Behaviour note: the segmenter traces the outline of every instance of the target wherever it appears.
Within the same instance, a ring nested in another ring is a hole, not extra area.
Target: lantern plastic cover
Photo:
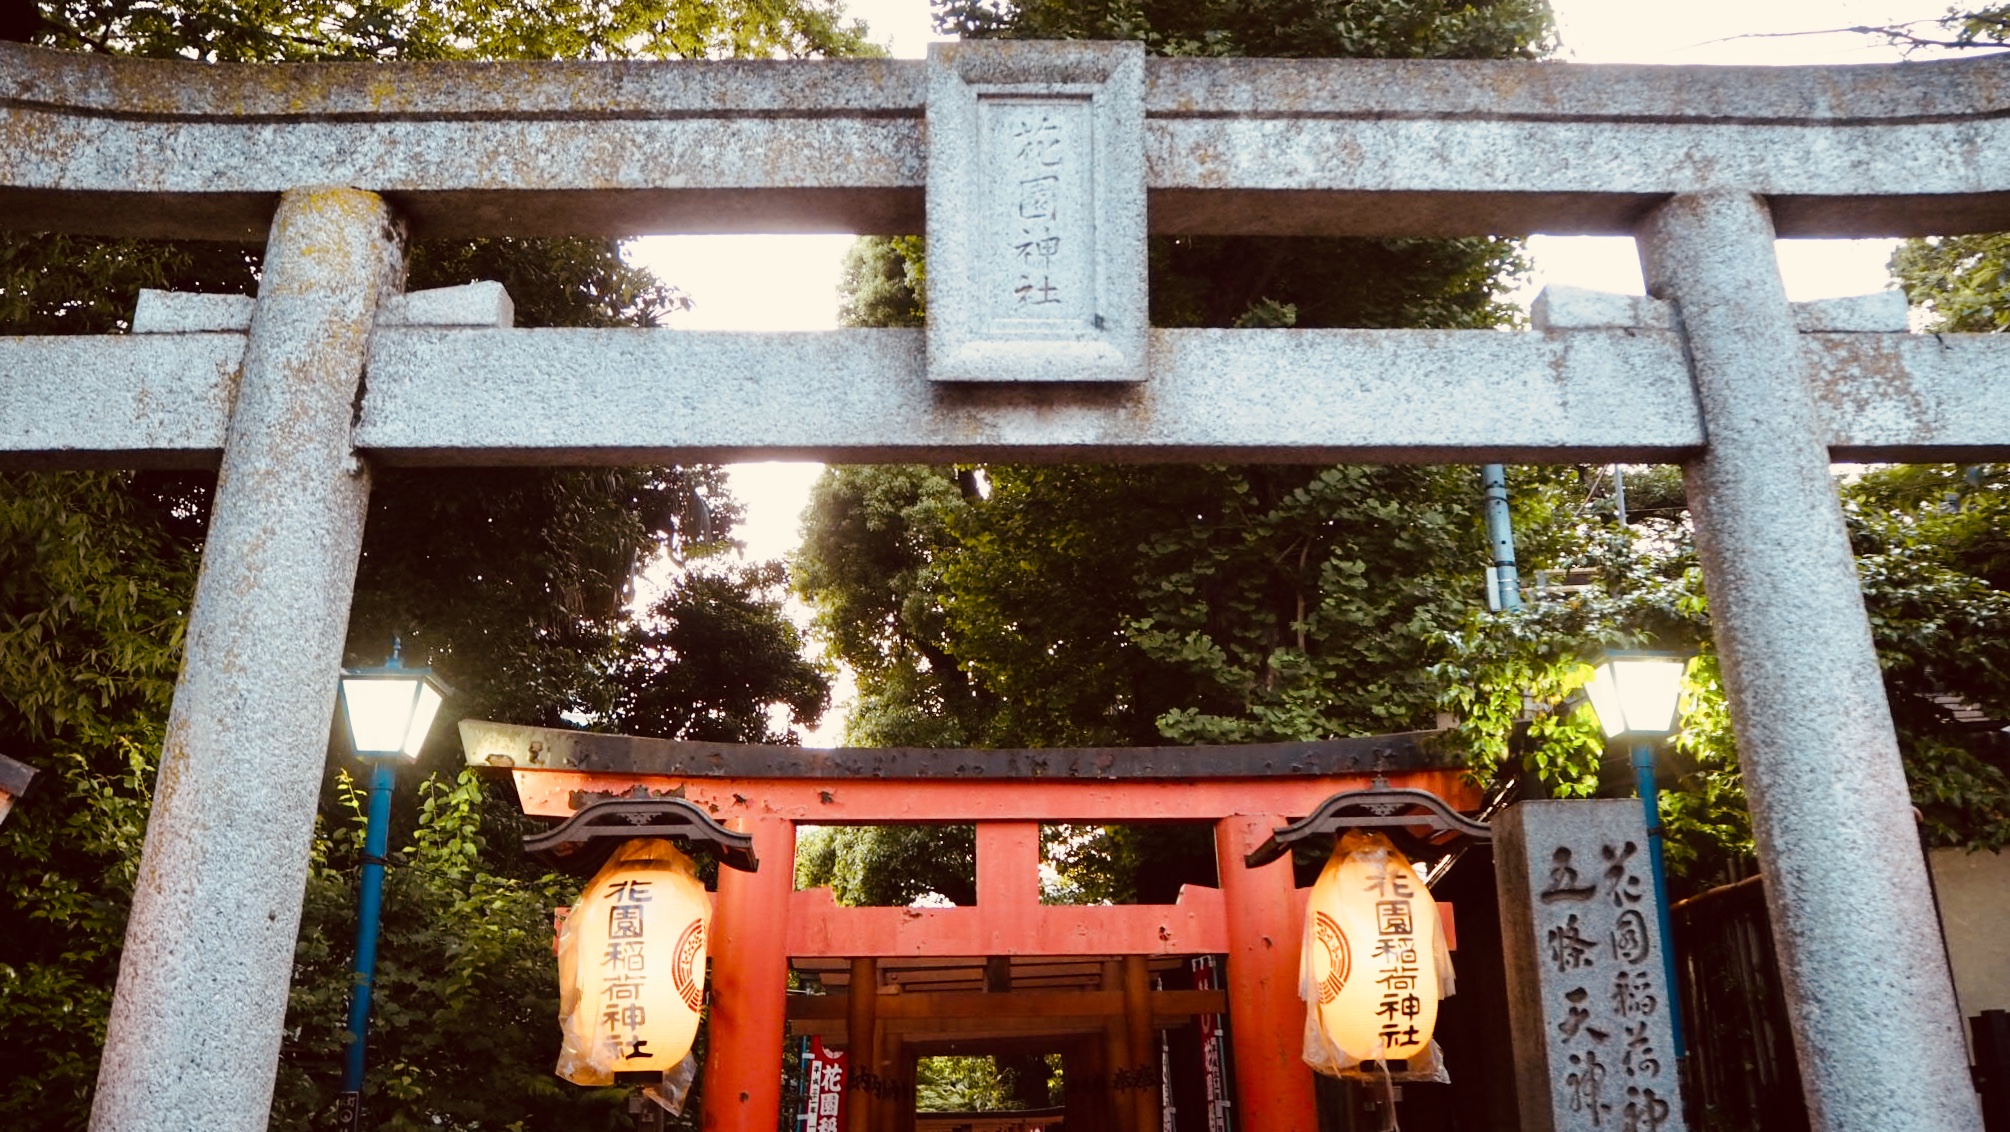
[[[1309,895],[1301,960],[1300,997],[1307,1003],[1303,1060],[1316,1071],[1331,1076],[1356,1075],[1368,1069],[1362,1062],[1403,1059],[1409,1067],[1396,1076],[1408,1080],[1447,1080],[1433,1035],[1439,1000],[1454,993],[1455,975],[1434,897],[1402,853],[1381,834],[1352,829],[1344,834]]]
[[[1608,740],[1625,734],[1666,735],[1675,731],[1685,660],[1678,657],[1654,656],[1610,657],[1595,667],[1593,679],[1585,689]]]
[[[353,748],[360,754],[381,754],[400,753],[416,758],[443,701],[440,691],[418,670],[408,677],[344,675],[341,682],[344,712],[349,724]]]
[[[559,932],[560,1021],[563,1037],[556,1074],[580,1085],[613,1085],[615,1072],[673,1072],[691,1050],[702,1008],[712,902],[691,860],[667,840],[649,838],[624,841],[586,887]]]

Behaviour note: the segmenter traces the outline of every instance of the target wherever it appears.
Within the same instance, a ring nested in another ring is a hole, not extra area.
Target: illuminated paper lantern
[[[563,1044],[556,1073],[570,1082],[586,1085],[611,1085],[615,1073],[669,1071],[690,1052],[702,1010],[711,901],[690,859],[665,839],[637,839],[623,842],[585,889],[567,918],[558,938]]]
[[[1405,1060],[1415,1072],[1436,1073],[1436,1056],[1431,1040],[1440,998],[1451,993],[1452,972],[1436,902],[1406,858],[1380,834],[1354,830],[1345,834],[1310,892],[1301,962],[1301,996],[1307,1003],[1305,1061],[1328,1075],[1349,1072],[1365,1060]]]

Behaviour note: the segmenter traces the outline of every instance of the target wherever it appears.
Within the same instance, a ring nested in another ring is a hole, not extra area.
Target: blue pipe
[[[384,869],[388,835],[390,805],[395,775],[391,759],[371,758],[370,793],[361,881],[354,981],[347,1028],[351,1039],[345,1053],[342,1091],[356,1096],[347,1102],[352,1121],[360,1108],[360,1096],[364,1080],[365,1053],[381,913]]]
[[[1511,519],[1503,464],[1487,464],[1482,467],[1486,527],[1494,565],[1499,607],[1504,611],[1516,611],[1522,609]]]
[[[1667,887],[1653,745],[1640,742],[1631,748],[1631,757],[1648,834],[1649,857],[1658,927],[1662,943],[1661,954],[1675,1057],[1679,1059],[1687,1056]]]

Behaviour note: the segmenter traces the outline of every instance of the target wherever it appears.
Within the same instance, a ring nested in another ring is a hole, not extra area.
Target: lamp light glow
[[[665,838],[635,838],[623,841],[586,887],[564,921],[557,941],[562,1042],[556,1073],[576,1085],[613,1085],[619,1072],[665,1072],[676,1067],[692,1049],[703,1009],[712,903],[693,861]]]
[[[1585,690],[1607,738],[1667,736],[1676,730],[1683,674],[1686,668],[1686,658],[1678,654],[1646,652],[1610,652],[1595,668],[1594,677]]]
[[[442,703],[445,690],[426,668],[404,668],[394,656],[390,663],[379,669],[345,670],[340,679],[341,703],[355,753],[365,757],[399,754],[416,759]]]

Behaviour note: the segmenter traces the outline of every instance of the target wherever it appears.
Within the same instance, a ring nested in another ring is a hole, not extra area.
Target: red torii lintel
[[[1288,820],[1308,814],[1333,793],[1367,787],[1377,771],[1397,785],[1432,791],[1458,810],[1478,809],[1480,796],[1433,732],[1315,743],[1204,747],[1026,751],[806,749],[748,745],[687,743],[468,721],[460,725],[469,764],[511,769],[526,814],[559,818],[608,796],[680,796],[754,837],[760,872],[721,869],[713,930],[713,987],[704,1118],[706,1132],[765,1132],[779,1121],[787,965],[790,957],[1172,954],[1225,954],[1237,1088],[1245,1126],[1263,1132],[1314,1132],[1311,1074],[1299,1059],[1300,1027],[1278,1024],[1304,1009],[1295,997],[1304,900],[1294,891],[1289,857],[1250,870],[1242,858]],[[827,889],[793,890],[796,824],[976,824],[977,903],[956,909],[839,908]],[[1175,905],[1049,906],[1038,903],[1039,823],[1207,821],[1215,826],[1220,889],[1185,885]]]

